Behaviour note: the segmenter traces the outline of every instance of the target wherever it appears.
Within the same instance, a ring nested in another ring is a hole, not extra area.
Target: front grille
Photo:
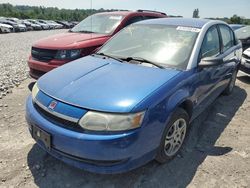
[[[113,160],[95,160],[83,158],[69,154],[59,150],[55,148],[53,148],[56,152],[68,158],[79,161],[85,163],[92,165],[101,166],[107,166],[105,167],[111,166],[118,165],[122,163],[124,163],[129,159]]]
[[[72,130],[78,132],[84,132],[84,129],[79,126],[78,123],[73,122],[56,116],[50,113],[43,109],[38,105],[34,102],[34,106],[36,110],[37,110],[39,114],[43,116],[44,118],[58,126],[62,127],[66,129]]]
[[[57,50],[44,49],[32,47],[32,49],[31,54],[33,59],[45,62],[49,62],[51,60],[55,58],[57,51]]]

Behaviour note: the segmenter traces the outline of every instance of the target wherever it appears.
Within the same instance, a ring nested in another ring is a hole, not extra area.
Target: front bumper
[[[28,60],[28,65],[30,69],[30,71],[29,73],[32,78],[37,79],[46,73],[68,62],[69,61],[60,61],[52,60],[48,62],[44,62],[40,61],[34,59],[30,56]]]
[[[240,68],[240,70],[248,74],[250,74],[250,59],[243,57],[242,58]]]
[[[13,31],[9,28],[5,27],[1,27],[1,31],[4,33],[9,33]]]
[[[73,166],[93,172],[109,174],[112,173],[119,173],[131,170],[144,164],[154,159],[159,140],[158,138],[148,138],[148,134],[151,134],[152,130],[148,129],[147,127],[134,130],[127,132],[116,134],[103,134],[81,133],[66,129],[56,125],[46,119],[37,112],[33,104],[31,97],[28,97],[26,105],[26,118],[30,127],[34,126],[34,125],[45,131],[51,135],[52,139],[51,149],[47,150],[45,146],[42,142],[37,142],[39,146],[40,146],[53,156]]]

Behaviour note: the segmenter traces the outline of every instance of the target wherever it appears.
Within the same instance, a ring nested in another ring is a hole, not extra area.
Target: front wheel
[[[187,113],[184,109],[180,108],[178,108],[173,114],[170,120],[165,129],[162,137],[160,146],[159,146],[157,154],[155,159],[160,163],[164,163],[172,159],[179,151],[182,146],[186,136],[187,128],[189,120],[189,117]]]
[[[238,70],[237,70],[233,72],[232,76],[228,85],[226,89],[223,91],[223,95],[230,95],[232,93],[235,86],[235,84],[237,77]]]

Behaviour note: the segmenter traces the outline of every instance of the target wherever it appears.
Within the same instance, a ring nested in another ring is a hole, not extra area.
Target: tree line
[[[23,19],[35,19],[56,20],[77,21],[78,21],[82,20],[88,16],[95,13],[101,12],[118,11],[115,9],[110,9],[106,10],[101,8],[101,9],[77,9],[73,10],[71,9],[61,9],[54,7],[34,6],[28,6],[18,5],[14,6],[8,3],[5,4],[0,4],[0,16],[7,17],[13,17]]]
[[[250,19],[247,19],[243,17],[241,17],[235,14],[236,15],[234,15],[230,18],[225,17],[223,18],[209,18],[212,19],[218,19],[226,22],[230,24],[237,24],[250,25]]]
[[[222,18],[216,17],[218,18],[209,18],[207,19],[212,19],[221,20],[227,22],[229,24],[239,24],[250,25],[250,19],[249,19],[242,17],[239,16],[235,14],[230,18],[226,17]],[[199,10],[198,8],[194,10],[193,13],[193,18],[199,18]]]
[[[18,5],[14,6],[8,3],[4,3],[6,4],[0,4],[0,16],[9,17],[14,17],[22,19],[35,19],[56,20],[76,21],[80,21],[82,20],[88,16],[95,13],[102,12],[117,11],[117,9],[102,9],[104,8],[98,9],[74,9],[76,10],[68,9],[60,9],[55,7],[33,6]],[[243,24],[250,25],[250,19],[247,19],[243,17],[241,17],[235,14],[230,18],[225,17],[223,18],[208,18],[211,19],[217,19],[222,20],[230,24]],[[199,18],[199,9],[195,9],[193,13],[193,17]],[[172,15],[169,17],[183,17],[181,16],[172,16]]]

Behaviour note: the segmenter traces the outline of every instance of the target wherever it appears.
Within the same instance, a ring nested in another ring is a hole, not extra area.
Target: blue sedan
[[[166,18],[143,21],[133,24],[125,28],[110,40],[95,54],[77,60],[54,70],[41,77],[33,87],[32,95],[28,97],[26,107],[26,118],[29,125],[29,131],[39,146],[55,157],[73,166],[93,172],[102,173],[118,173],[128,171],[145,164],[154,159],[161,163],[165,163],[178,154],[185,140],[190,123],[210,104],[222,93],[228,95],[233,91],[242,53],[242,47],[231,28],[225,22],[199,19]]]

